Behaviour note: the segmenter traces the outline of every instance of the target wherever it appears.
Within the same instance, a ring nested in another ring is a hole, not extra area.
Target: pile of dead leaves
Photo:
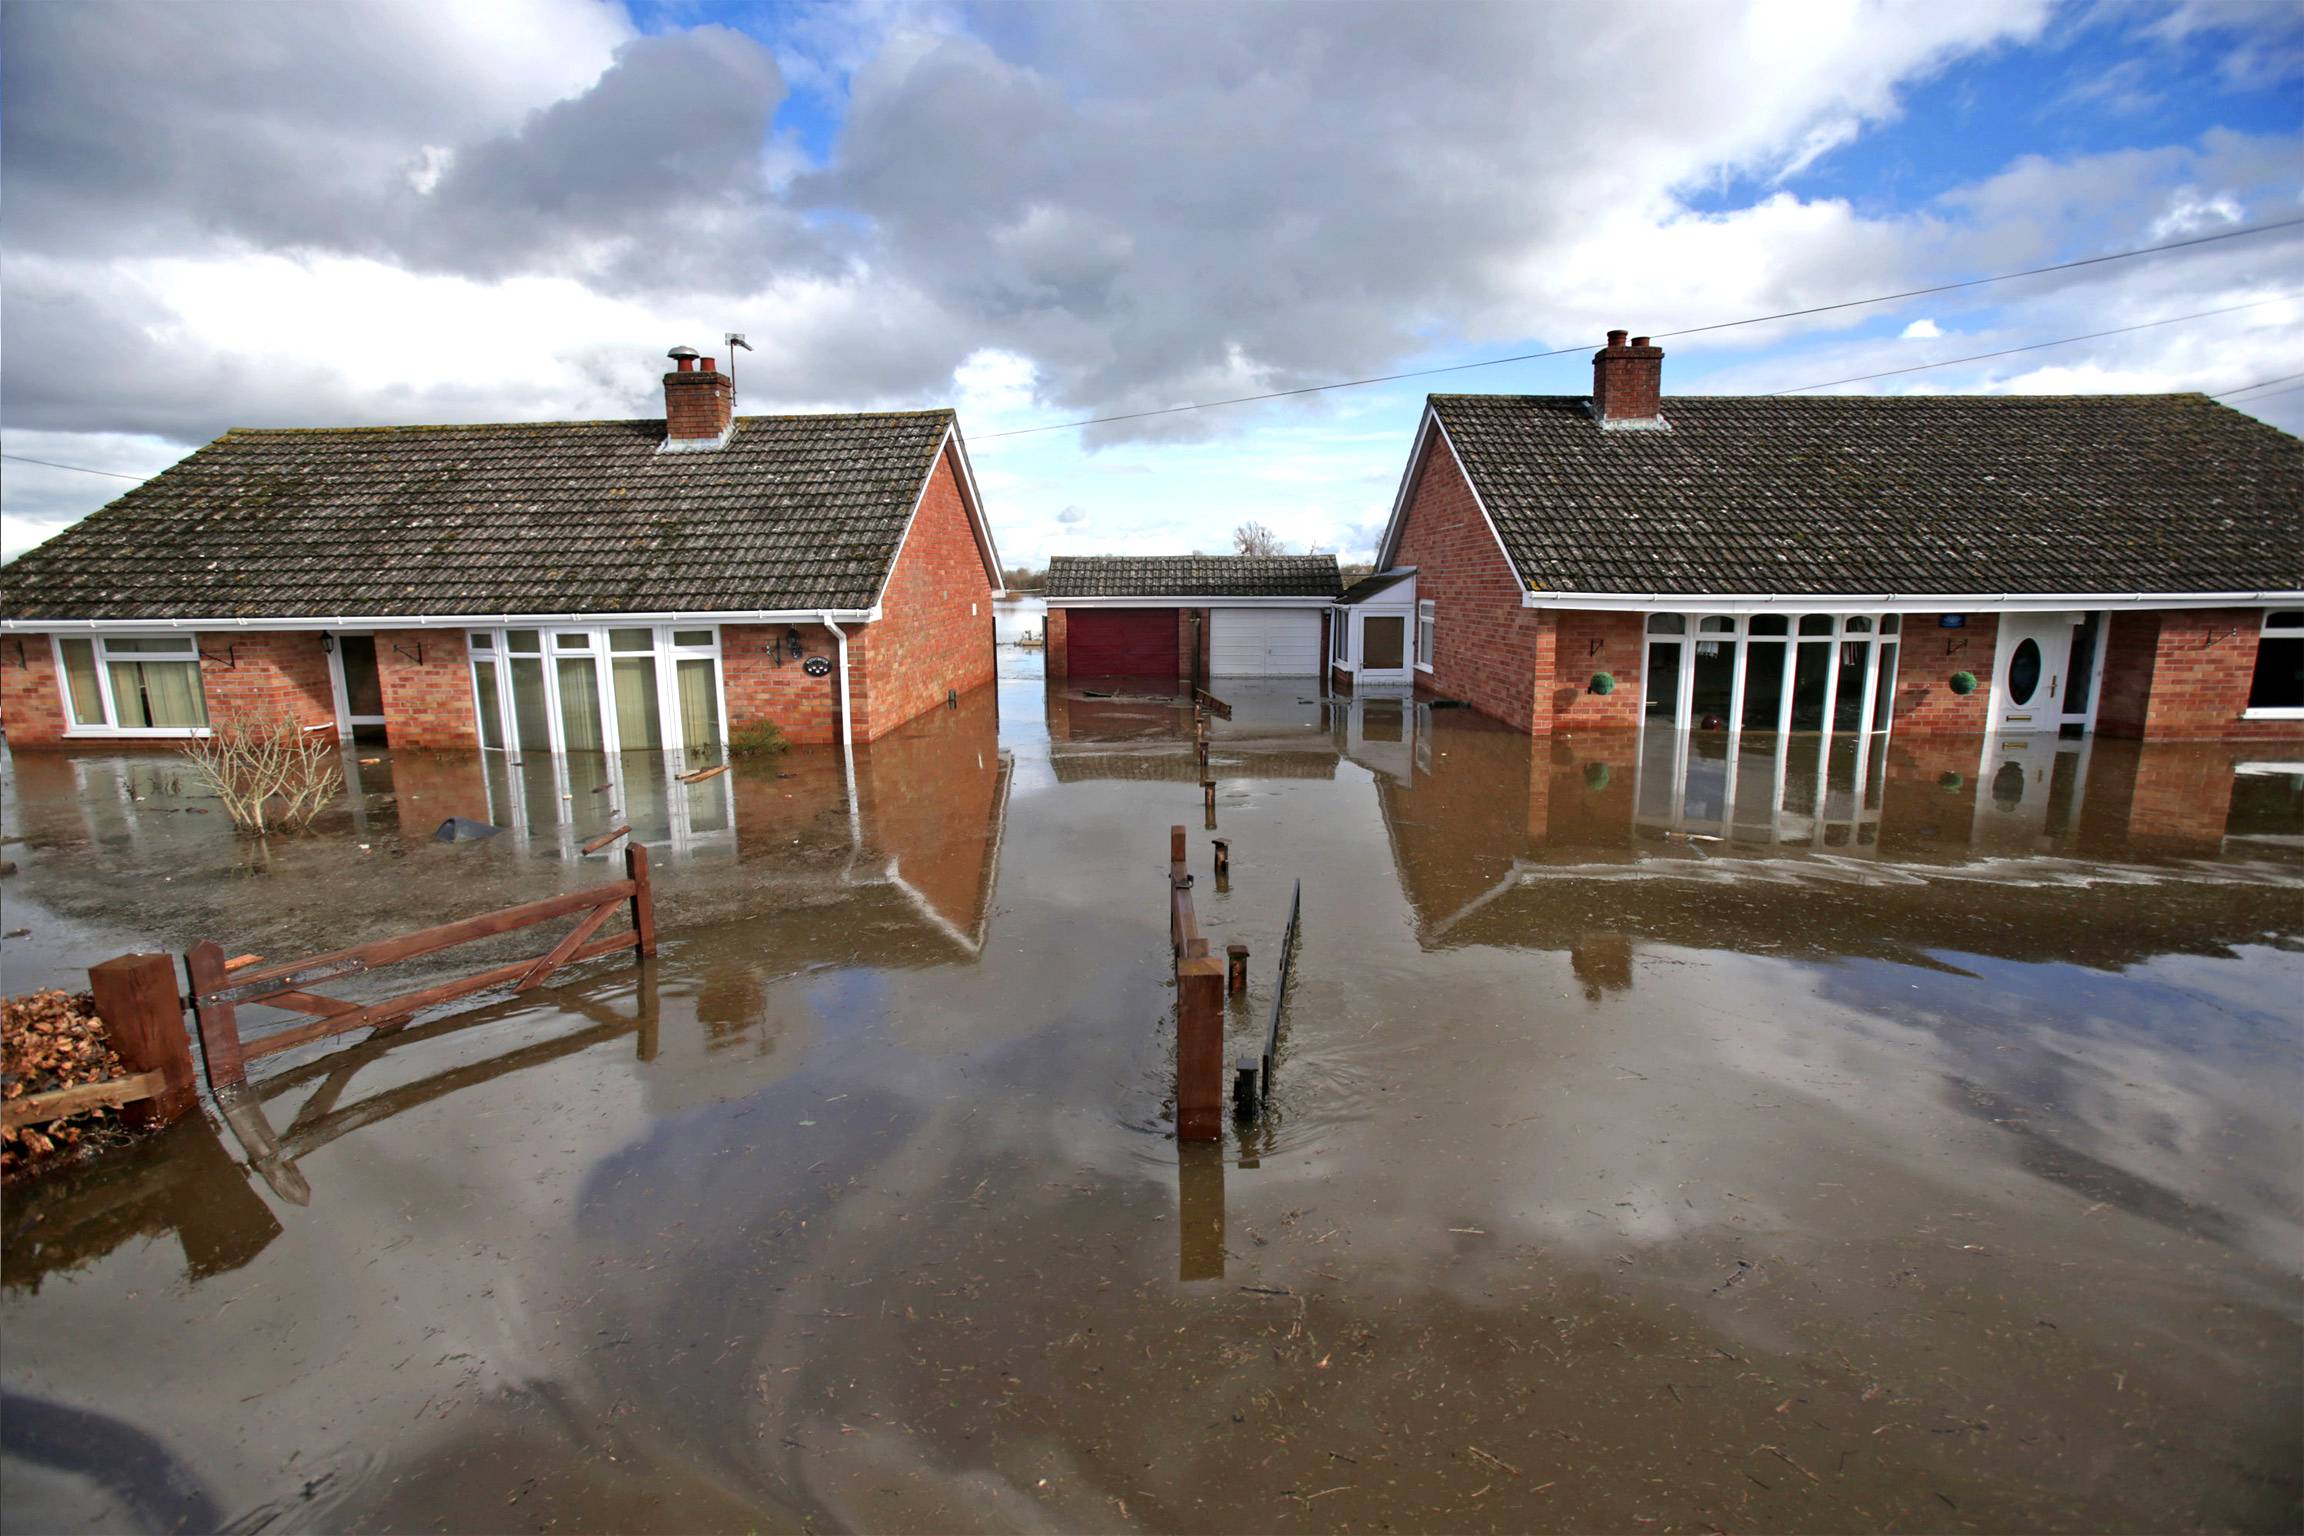
[[[0,1098],[11,1101],[32,1094],[109,1080],[129,1074],[109,1045],[90,994],[48,990],[0,1001]],[[46,1124],[0,1129],[0,1177],[11,1177],[78,1146],[88,1136],[116,1128],[118,1117],[114,1108],[95,1108]]]

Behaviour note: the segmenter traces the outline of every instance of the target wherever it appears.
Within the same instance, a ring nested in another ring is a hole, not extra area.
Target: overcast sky
[[[147,475],[228,428],[659,415],[664,350],[749,333],[738,367],[741,411],[958,406],[1005,557],[1224,548],[1237,522],[1260,519],[1295,547],[1366,553],[1388,507],[1426,389],[1585,394],[1588,350],[1611,325],[1658,333],[2304,216],[2304,5],[2145,0],[1433,5],[641,5],[582,0],[133,5],[17,2],[0,7],[0,401],[6,553],[15,554],[115,496],[128,482],[20,460]],[[1855,386],[1890,391],[2227,390],[2304,371],[2302,229],[1952,294],[1667,342],[1666,392],[1770,391],[2238,305],[2238,312]],[[1569,346],[1577,356],[1100,427],[1000,437],[1033,425]],[[2300,378],[2232,402],[2294,432],[2304,426]]]

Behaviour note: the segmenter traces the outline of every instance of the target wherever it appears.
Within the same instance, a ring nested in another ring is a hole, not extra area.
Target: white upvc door
[[[1990,729],[1999,734],[2056,732],[2064,721],[2063,702],[2075,616],[2072,612],[2005,614],[2000,625],[1994,671]]]

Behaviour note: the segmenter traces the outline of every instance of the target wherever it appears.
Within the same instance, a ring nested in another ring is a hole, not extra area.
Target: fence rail
[[[224,948],[213,939],[197,945],[185,957],[210,1088],[217,1092],[246,1083],[248,1061],[342,1033],[387,1024],[427,1008],[508,983],[517,991],[532,990],[562,966],[631,948],[644,957],[655,953],[654,915],[647,849],[634,843],[625,849],[626,879],[296,961],[237,972],[226,969]],[[309,987],[578,913],[580,920],[546,952],[365,1005],[309,991]],[[236,1016],[242,1006],[262,1006],[311,1016],[311,1021],[246,1039]],[[629,911],[631,930],[604,938],[593,937],[619,908]]]
[[[1268,1099],[1272,1088],[1282,1016],[1292,972],[1292,962],[1299,935],[1302,887],[1300,878],[1294,884],[1288,919],[1282,941],[1277,975],[1268,1023],[1266,1041],[1262,1055],[1259,1085],[1259,1100]]]

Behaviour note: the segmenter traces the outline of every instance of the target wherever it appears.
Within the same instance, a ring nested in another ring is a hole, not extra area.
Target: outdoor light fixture
[[[323,632],[321,638],[322,648],[325,654],[332,654],[336,651],[335,637],[332,632]]]
[[[805,654],[802,637],[796,627],[788,627],[784,639],[785,647],[795,659],[803,658]]]

